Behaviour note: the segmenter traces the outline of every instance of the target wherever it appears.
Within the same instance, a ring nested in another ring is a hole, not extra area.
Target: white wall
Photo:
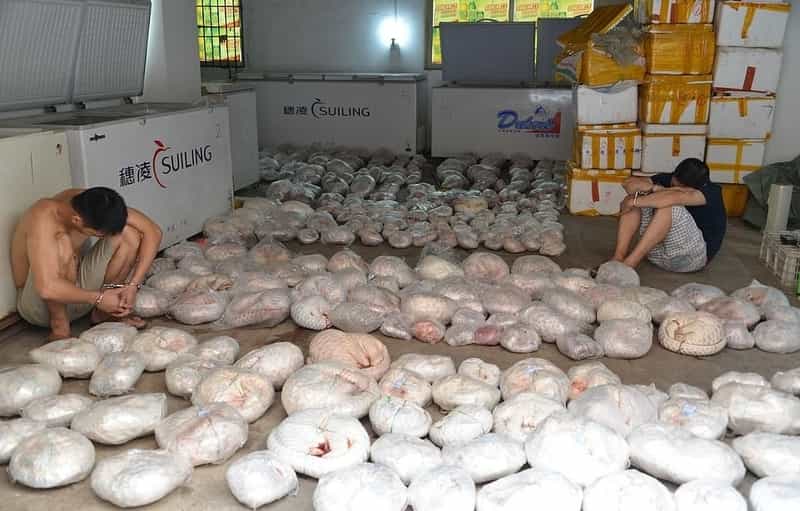
[[[250,0],[244,2],[245,57],[247,69],[284,72],[420,72],[424,69],[425,23],[426,0],[397,0],[398,18],[406,27],[407,35],[400,40],[398,50],[390,50],[390,41],[380,38],[379,32],[382,22],[394,19],[395,0]]]
[[[151,19],[148,44],[143,100],[157,102],[191,102],[201,96],[201,77],[197,43],[196,4],[195,0],[152,0]]]
[[[777,93],[777,101],[775,118],[771,138],[767,146],[766,163],[771,163],[790,160],[800,155],[800,138],[798,134],[796,125],[800,116],[800,97],[797,91],[800,86],[800,5],[794,5],[787,26],[783,49],[784,53],[781,76]]]

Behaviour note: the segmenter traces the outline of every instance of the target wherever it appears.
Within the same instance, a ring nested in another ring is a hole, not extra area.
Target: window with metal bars
[[[202,65],[217,67],[242,67],[244,63],[243,53],[242,22],[240,0],[197,0],[196,4],[199,57]]]

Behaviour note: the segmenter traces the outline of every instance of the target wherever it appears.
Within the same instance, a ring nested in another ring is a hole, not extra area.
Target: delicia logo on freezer
[[[497,113],[497,127],[499,131],[506,133],[527,133],[538,134],[541,136],[559,136],[561,131],[561,112],[550,113],[542,104],[536,106],[532,115],[522,115],[517,111],[512,109],[502,110]]]

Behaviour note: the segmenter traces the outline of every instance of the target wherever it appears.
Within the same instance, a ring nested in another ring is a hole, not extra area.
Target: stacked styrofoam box
[[[759,169],[763,163],[765,146],[771,130],[782,57],[781,48],[791,5],[782,0],[735,1],[725,0],[717,3],[715,24],[717,32],[717,57],[713,80],[714,94],[710,103],[710,124],[706,161],[711,171],[712,180],[719,183],[740,184],[744,176]]]
[[[595,88],[584,85],[576,86],[575,95],[577,126],[575,140],[575,168],[571,170],[569,183],[570,193],[569,207],[572,214],[611,215],[619,212],[620,195],[624,197],[622,181],[641,165],[641,131],[637,125],[638,84],[634,82],[621,82],[611,87]]]
[[[714,40],[712,22],[714,14],[714,0],[641,0],[639,18],[646,26],[646,52],[648,60],[648,73],[640,91],[640,123],[642,130],[642,175],[672,172],[681,161],[688,158],[705,159],[711,89],[711,72],[714,54]]]

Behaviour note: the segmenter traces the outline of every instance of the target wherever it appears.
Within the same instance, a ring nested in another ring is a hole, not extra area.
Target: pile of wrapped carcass
[[[389,337],[452,345],[499,345],[512,352],[529,353],[538,350],[541,342],[555,343],[560,351],[574,361],[602,357],[634,359],[648,354],[655,338],[668,350],[691,356],[710,356],[725,348],[744,349],[756,347],[767,352],[788,353],[800,350],[800,311],[790,306],[783,292],[756,282],[729,295],[714,286],[693,283],[681,286],[670,293],[640,285],[639,274],[621,263],[609,262],[598,268],[594,277],[586,269],[563,269],[549,258],[539,255],[520,256],[509,266],[499,255],[478,251],[464,258],[458,250],[424,251],[414,269],[399,256],[380,256],[369,262],[347,248],[327,258],[321,254],[295,255],[280,241],[269,240],[249,248],[240,241],[201,245],[189,242],[167,249],[165,257],[155,261],[147,286],[139,292],[135,312],[146,318],[166,314],[182,323],[192,325],[210,323],[216,328],[231,328],[249,325],[275,326],[290,317],[299,326],[313,330],[333,328],[350,333],[370,333],[376,330]]]
[[[261,179],[269,183],[265,193],[267,200],[237,215],[209,220],[204,231],[210,239],[226,241],[240,236],[246,240],[296,240],[308,244],[318,241],[336,245],[349,245],[357,241],[366,246],[376,246],[385,242],[397,249],[437,242],[447,248],[474,249],[481,245],[492,250],[504,250],[511,253],[531,252],[557,256],[564,252],[563,225],[559,223],[559,210],[563,208],[566,167],[563,162],[541,161],[536,164],[528,157],[518,155],[509,160],[500,155],[488,155],[479,160],[471,156],[443,161],[436,171],[439,186],[421,181],[422,169],[427,163],[422,156],[396,155],[381,150],[369,156],[350,151],[337,151],[311,147],[272,153],[261,153]]]
[[[312,496],[315,510],[404,511],[409,505],[416,511],[528,510],[534,501],[537,508],[571,511],[747,511],[747,500],[736,490],[748,469],[758,478],[748,496],[754,511],[797,510],[800,495],[800,368],[775,374],[770,381],[755,373],[727,372],[714,379],[708,390],[677,382],[665,392],[652,385],[628,385],[600,361],[585,362],[564,371],[545,358],[525,358],[505,369],[477,358],[465,359],[457,368],[451,357],[410,353],[391,361],[386,345],[370,334],[325,330],[313,336],[307,358],[293,343],[274,342],[239,356],[239,342],[225,335],[202,341],[179,329],[155,327],[140,333],[123,324],[102,324],[83,333],[80,338],[59,341],[31,351],[32,364],[0,370],[0,416],[12,419],[0,423],[0,463],[7,463],[10,480],[38,490],[63,486],[88,478],[97,497],[123,508],[152,504],[190,481],[194,466],[227,463],[225,477],[231,494],[251,510],[298,492],[298,474],[319,480]],[[287,417],[268,433],[257,450],[233,458],[248,440],[249,427],[272,406],[278,392]],[[164,371],[168,392],[191,401],[189,407],[167,414],[167,395],[131,393],[143,371]],[[94,444],[117,446],[153,434],[159,449],[126,449],[96,462]],[[88,378],[91,397],[59,393],[63,377]],[[678,486],[674,494],[664,483]],[[707,328],[699,321],[693,330]]]

